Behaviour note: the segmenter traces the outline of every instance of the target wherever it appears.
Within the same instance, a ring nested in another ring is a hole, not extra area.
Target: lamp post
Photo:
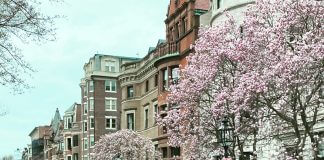
[[[234,140],[233,139],[233,133],[234,129],[230,124],[227,117],[225,117],[222,121],[222,123],[218,130],[217,131],[218,143],[223,147],[225,152],[224,155],[225,158],[228,158],[229,155],[228,150],[229,148],[232,144]]]

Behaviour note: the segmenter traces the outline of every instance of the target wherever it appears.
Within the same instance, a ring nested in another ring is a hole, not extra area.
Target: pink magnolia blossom
[[[280,157],[284,158],[300,159],[305,145],[305,137],[309,137],[313,143],[317,142],[311,129],[319,122],[319,111],[323,109],[324,49],[324,8],[322,2],[314,0],[256,0],[256,4],[250,5],[244,15],[244,22],[238,25],[234,18],[228,15],[228,20],[221,24],[207,28],[202,28],[199,34],[199,38],[194,45],[195,52],[187,56],[188,64],[181,72],[181,77],[179,83],[170,87],[171,92],[168,99],[170,105],[177,105],[180,109],[171,109],[167,116],[158,120],[158,124],[167,127],[170,145],[184,147],[184,159],[203,159],[210,156],[209,154],[220,146],[216,143],[216,131],[224,116],[230,117],[230,121],[235,130],[235,147],[241,148],[248,136],[254,136],[255,141],[253,145],[255,153],[257,139],[272,138],[274,134],[292,133],[298,140],[286,144],[294,147],[291,153]],[[306,134],[301,134],[300,130],[305,130]]]
[[[93,155],[90,159],[97,160],[112,160],[115,158],[120,158],[129,160],[133,160],[160,159],[161,157],[159,152],[155,150],[154,145],[150,139],[143,137],[139,135],[133,131],[127,130],[120,130],[115,133],[107,134],[101,137],[99,141],[94,145]]]

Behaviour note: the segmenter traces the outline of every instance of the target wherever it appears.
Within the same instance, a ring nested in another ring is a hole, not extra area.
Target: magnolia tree
[[[139,135],[133,131],[127,130],[121,130],[111,134],[107,134],[101,137],[99,141],[95,143],[92,159],[95,160],[112,160],[116,159],[137,160],[156,159],[160,159],[160,152],[156,151],[154,145],[150,139],[143,137]]]
[[[229,14],[226,22],[207,28],[200,29],[199,37],[194,46],[195,52],[187,56],[188,64],[181,72],[181,78],[178,84],[171,86],[168,100],[170,105],[178,107],[171,108],[166,117],[159,119],[159,125],[167,127],[170,146],[183,146],[185,159],[203,159],[211,157],[210,153],[218,150],[217,137],[216,131],[224,117],[228,117],[235,130],[233,146],[230,150],[232,156],[238,156],[242,154],[244,145],[249,145],[253,146],[254,159],[262,146],[273,141],[279,141],[283,145],[277,152],[277,159],[296,159],[300,160],[309,152],[313,152],[309,157],[316,159],[318,150],[318,141],[316,133],[316,126],[324,119],[321,115],[323,111],[324,49],[324,34],[323,25],[324,11],[323,2],[312,0],[256,0],[256,4],[250,5],[244,15],[244,21],[239,24]],[[309,150],[305,150],[308,140],[311,145]]]

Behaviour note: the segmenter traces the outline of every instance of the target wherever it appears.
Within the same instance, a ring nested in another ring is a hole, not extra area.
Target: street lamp
[[[225,150],[224,157],[227,158],[228,158],[229,154],[228,153],[228,149],[232,144],[234,140],[233,141],[233,136],[234,128],[232,127],[231,126],[226,116],[222,121],[222,123],[218,130],[217,131],[218,142],[223,148],[224,146],[224,152]]]

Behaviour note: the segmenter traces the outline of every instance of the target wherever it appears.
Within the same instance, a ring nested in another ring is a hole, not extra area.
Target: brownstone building
[[[168,139],[165,128],[160,128],[155,125],[155,115],[166,116],[166,112],[170,107],[166,102],[166,98],[168,94],[168,87],[173,83],[177,83],[179,76],[180,68],[187,64],[185,57],[192,51],[190,47],[198,37],[198,30],[201,24],[209,24],[208,14],[206,14],[209,9],[210,0],[170,0],[167,15],[165,22],[166,26],[166,40],[159,40],[156,47],[150,47],[148,54],[140,61],[122,65],[122,73],[119,77],[122,90],[122,101],[121,128],[134,130],[143,135],[152,139],[156,145],[156,148],[160,150],[164,159],[181,156],[181,149],[167,146]]]
[[[54,117],[51,122],[50,127],[50,129],[46,133],[44,137],[45,144],[44,142],[44,144],[45,160],[64,160],[63,152],[64,148],[63,129],[63,120],[62,120],[58,109],[57,108]]]
[[[82,144],[81,151],[82,155],[82,159],[88,160],[93,147],[95,143],[102,135],[114,132],[120,129],[120,118],[121,90],[120,85],[117,79],[121,72],[120,67],[125,63],[136,61],[138,61],[137,58],[106,55],[95,54],[84,66],[85,77],[81,81],[80,85],[81,89],[81,99],[82,113],[81,111],[82,129],[81,140]]]
[[[82,124],[81,119],[81,105],[76,103],[73,104],[73,105],[66,110],[63,117],[64,121],[63,140],[64,138],[64,160],[81,160],[81,148],[80,137],[82,132],[81,129]]]
[[[154,64],[158,71],[160,83],[159,84],[158,101],[159,111],[164,111],[169,109],[173,106],[169,106],[166,102],[166,98],[168,94],[167,88],[173,83],[177,83],[179,76],[179,67],[184,67],[187,63],[185,57],[192,51],[191,46],[198,37],[198,31],[201,24],[205,24],[210,20],[200,17],[204,14],[209,10],[210,0],[171,0],[168,9],[167,17],[165,21],[166,27],[166,36],[167,40],[166,44],[168,47],[168,52],[160,57]],[[167,142],[168,140],[166,135],[167,131],[163,128],[159,128],[158,144],[164,158],[167,158],[181,155],[181,150],[178,148],[168,147]],[[165,116],[166,112],[160,112],[162,117]]]
[[[36,127],[34,128],[29,135],[31,139],[32,156],[31,159],[34,160],[38,160],[45,159],[44,146],[45,142],[44,138],[49,131],[50,130],[50,126],[44,125],[46,126],[42,126]]]

